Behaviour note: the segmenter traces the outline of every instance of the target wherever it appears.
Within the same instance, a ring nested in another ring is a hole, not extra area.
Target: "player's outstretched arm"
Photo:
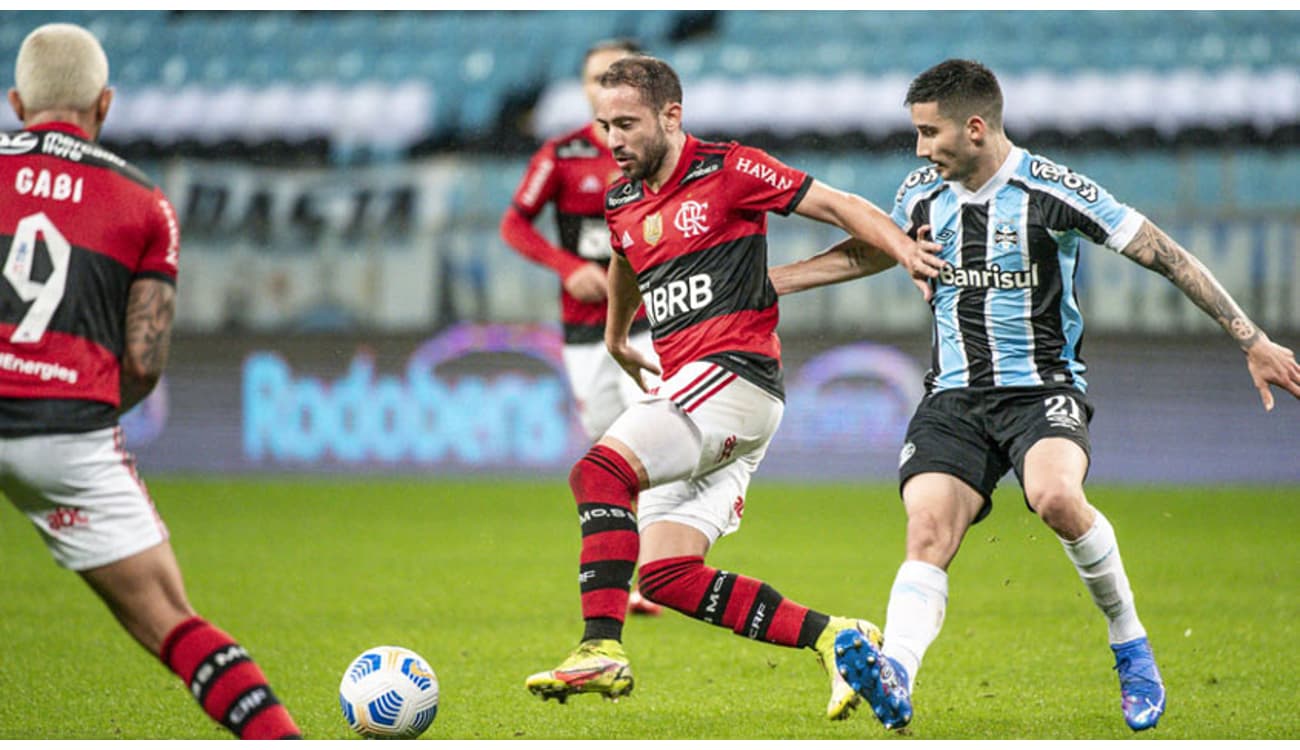
[[[938,245],[912,239],[899,228],[886,213],[862,197],[841,191],[814,181],[795,210],[798,214],[839,227],[854,238],[889,255],[912,276],[928,301],[930,288],[924,282],[937,276],[944,263],[937,257]]]
[[[642,390],[647,390],[642,372],[648,371],[657,375],[662,373],[660,368],[629,343],[629,331],[637,310],[642,301],[635,274],[625,258],[618,253],[613,253],[608,271],[609,302],[607,308],[605,343],[612,357],[634,380]]]
[[[883,251],[850,236],[829,248],[813,256],[769,269],[769,277],[778,295],[789,294],[874,274],[895,266],[898,262]]]
[[[156,385],[168,361],[172,326],[175,310],[175,288],[171,283],[151,278],[140,278],[133,282],[129,290],[126,314],[125,345],[121,361],[120,390],[120,413],[125,413],[146,397]]]
[[[1272,410],[1274,403],[1269,384],[1276,385],[1300,399],[1300,367],[1292,351],[1271,341],[1248,317],[1204,265],[1150,221],[1145,221],[1135,237],[1121,252],[1139,264],[1168,278],[1191,300],[1220,324],[1246,354],[1248,369],[1266,410]]]

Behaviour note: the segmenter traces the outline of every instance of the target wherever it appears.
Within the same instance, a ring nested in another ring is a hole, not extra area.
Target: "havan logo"
[[[791,178],[779,175],[772,167],[765,164],[758,163],[742,157],[737,159],[736,168],[741,172],[761,180],[777,190],[782,191],[790,189],[794,184]]]

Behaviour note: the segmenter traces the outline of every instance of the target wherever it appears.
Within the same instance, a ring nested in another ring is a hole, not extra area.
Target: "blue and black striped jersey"
[[[931,367],[926,377],[927,392],[956,388],[1067,385],[1086,391],[1082,350],[1084,324],[1074,289],[1080,241],[1083,237],[1119,252],[1133,239],[1145,219],[1139,212],[1119,202],[1094,182],[1045,158],[1015,147],[996,175],[973,193],[959,184],[945,182],[932,165],[910,173],[899,189],[891,216],[913,238],[920,226],[930,224],[933,239],[944,247],[939,256],[947,263],[933,284],[933,338]]]

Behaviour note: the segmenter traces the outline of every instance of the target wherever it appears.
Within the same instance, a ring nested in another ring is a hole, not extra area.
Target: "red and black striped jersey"
[[[4,279],[0,281],[0,435],[86,431],[114,425],[120,396],[120,360],[124,350],[125,316],[130,285],[136,278],[147,277],[176,282],[180,230],[170,202],[137,168],[87,138],[79,128],[67,123],[51,123],[0,135],[0,254]]]
[[[604,218],[604,196],[607,188],[622,175],[607,146],[597,134],[593,124],[588,125],[546,142],[533,156],[513,197],[513,206],[531,221],[550,203],[554,203],[559,245],[574,257],[570,270],[586,260],[608,266],[610,249]],[[561,288],[561,314],[566,343],[588,343],[603,341],[607,302],[581,302]],[[639,313],[637,330],[645,329],[644,315]]]
[[[613,249],[623,255],[634,270],[650,321],[655,345],[666,379],[688,362],[707,359],[733,371],[783,398],[779,340],[775,331],[778,320],[777,295],[768,278],[766,233],[768,211],[789,214],[800,202],[813,181],[803,172],[785,165],[760,150],[734,143],[706,143],[688,135],[676,169],[657,194],[640,181],[620,180],[607,192],[605,208]]]

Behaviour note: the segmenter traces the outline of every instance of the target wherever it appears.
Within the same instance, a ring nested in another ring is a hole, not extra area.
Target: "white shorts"
[[[671,521],[691,526],[706,535],[711,543],[739,528],[748,484],[757,469],[783,416],[784,402],[736,374],[710,362],[701,361],[689,363],[653,392],[628,409],[606,433],[629,447],[645,467],[652,488],[640,494],[637,513],[640,529],[660,521]]]
[[[587,436],[593,441],[598,440],[625,409],[644,395],[636,383],[609,354],[603,342],[587,344],[566,344],[563,349],[563,360],[577,408],[579,420]],[[657,363],[657,359],[649,330],[630,336],[631,345]],[[658,383],[654,375],[645,372],[648,388]]]
[[[33,522],[59,565],[74,570],[86,570],[121,560],[165,541],[169,534],[136,471],[134,457],[124,449],[120,426],[85,433],[42,435],[16,438],[0,437],[0,490]]]

